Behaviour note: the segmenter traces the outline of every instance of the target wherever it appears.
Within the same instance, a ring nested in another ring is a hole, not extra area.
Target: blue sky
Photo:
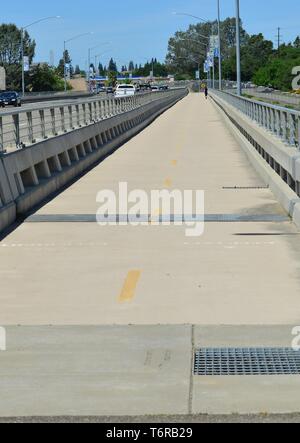
[[[92,52],[96,55],[105,52],[102,57],[102,61],[105,65],[111,55],[116,59],[119,65],[127,64],[132,59],[137,63],[142,63],[153,56],[163,61],[167,50],[168,39],[175,31],[186,29],[193,19],[172,15],[172,11],[187,12],[208,19],[214,19],[216,15],[216,0],[158,0],[154,1],[142,0],[123,0],[103,1],[53,0],[45,2],[41,0],[15,0],[11,2],[5,2],[1,9],[1,22],[14,22],[19,26],[26,25],[42,17],[56,15],[63,16],[62,20],[54,20],[37,25],[30,29],[30,33],[37,41],[36,61],[50,61],[50,50],[54,51],[55,63],[62,54],[64,40],[79,34],[91,31],[94,34],[69,43],[69,47],[73,60],[73,64],[80,64],[83,69],[87,62],[88,47],[100,46]],[[263,32],[267,38],[275,41],[276,27],[281,26],[283,40],[288,41],[292,40],[300,31],[299,19],[300,15],[300,0],[241,0],[241,15],[246,28],[249,33]],[[221,0],[222,18],[234,15],[235,0]]]

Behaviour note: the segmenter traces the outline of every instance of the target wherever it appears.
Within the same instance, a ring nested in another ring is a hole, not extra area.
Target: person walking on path
[[[206,101],[208,98],[208,88],[209,87],[205,86],[205,90],[204,90]]]

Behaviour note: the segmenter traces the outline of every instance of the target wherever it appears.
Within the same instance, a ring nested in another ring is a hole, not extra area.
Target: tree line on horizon
[[[200,67],[201,78],[205,78],[203,67],[207,52],[209,37],[217,32],[217,21],[190,25],[186,31],[178,31],[169,40],[167,53],[165,62],[160,62],[155,58],[148,61],[143,65],[129,61],[128,65],[123,65],[119,70],[116,62],[112,57],[106,67],[100,62],[96,68],[92,63],[91,67],[103,77],[109,77],[112,82],[118,74],[148,77],[153,69],[155,76],[166,77],[171,74],[178,80],[189,80],[195,79],[195,71]],[[246,32],[241,21],[241,68],[243,81],[251,81],[258,85],[272,86],[277,89],[290,91],[293,78],[292,71],[293,67],[300,66],[300,37],[298,36],[295,41],[287,44],[281,44],[278,48],[274,48],[273,42],[266,39],[262,33],[251,35]],[[53,67],[46,63],[32,64],[35,56],[36,42],[30,36],[26,30],[24,36],[24,55],[28,56],[31,67],[30,72],[26,73],[26,91],[58,91],[64,89],[64,55],[60,60],[57,66]],[[5,68],[7,75],[7,89],[21,90],[21,30],[14,24],[1,24],[0,29],[0,65]],[[236,80],[236,33],[235,18],[228,18],[221,22],[221,36],[223,79],[228,80]],[[78,65],[73,68],[70,52],[66,50],[65,59],[70,68],[71,75],[78,75],[85,76],[86,72],[80,69]],[[216,69],[216,78],[218,78],[218,69]]]
[[[265,39],[263,33],[251,35],[245,30],[241,20],[241,63],[242,81],[247,82],[251,81],[257,85],[268,86],[287,91],[291,90],[293,77],[292,72],[293,67],[300,66],[300,37],[298,36],[293,43],[282,44],[276,49],[272,41]],[[195,71],[200,67],[201,78],[205,78],[204,63],[206,58],[208,41],[211,35],[217,35],[218,21],[189,25],[188,31],[178,31],[170,38],[166,60],[171,72],[176,73],[176,79],[195,79]],[[223,79],[236,81],[236,18],[228,18],[220,23],[221,35],[222,65]],[[217,59],[215,72],[218,79]]]

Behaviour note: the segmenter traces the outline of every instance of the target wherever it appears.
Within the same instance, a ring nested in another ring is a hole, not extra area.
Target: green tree
[[[148,61],[144,66],[140,65],[141,66],[135,68],[133,72],[134,77],[135,76],[142,76],[146,77],[150,75],[150,73],[153,67],[155,76],[160,77],[165,77],[169,74],[168,68],[165,64],[158,62],[157,59],[153,59],[153,63]]]
[[[64,82],[60,76],[57,73],[55,69],[50,67],[46,64],[38,64],[33,66],[30,72],[29,77],[29,89],[34,92],[53,91],[64,91]],[[70,85],[68,85],[68,89],[71,89]]]
[[[69,64],[70,66],[70,71],[72,75],[72,60],[68,50],[65,50],[64,54],[63,52],[63,57],[60,59],[59,64],[57,68],[57,72],[63,79],[64,77],[64,63]]]
[[[300,48],[300,36],[297,36],[297,37],[294,42],[294,47],[298,49]]]
[[[6,69],[7,79],[7,88],[14,90],[21,90],[21,65],[22,61],[21,50],[21,30],[14,24],[2,24],[0,27],[0,65]],[[34,40],[31,39],[27,31],[24,31],[23,45],[24,51],[24,55],[29,57],[29,62],[31,63],[34,57],[36,44]],[[26,78],[29,76],[26,72]]]
[[[99,63],[98,69],[99,71],[99,75],[103,77],[104,75],[105,77],[105,73],[104,68],[102,64],[103,63]]]
[[[273,42],[265,39],[262,33],[261,34],[249,36],[247,43],[242,46],[241,51],[241,63],[242,81],[250,81],[259,69],[267,64],[269,59],[274,53]],[[236,53],[235,48],[231,48],[228,57],[223,62],[223,74],[226,79],[236,79]]]
[[[109,72],[118,73],[118,70],[116,62],[112,59],[114,58],[111,58],[109,63],[108,70]]]
[[[292,89],[292,84],[293,78],[292,69],[296,66],[300,66],[300,49],[290,44],[284,44],[280,46],[280,58],[275,50],[273,54],[268,60],[266,64],[259,69],[254,75],[253,80],[257,85],[270,86],[280,90],[289,91]]]
[[[166,62],[170,73],[181,75],[189,74],[190,78],[194,78],[196,67],[200,64],[201,75],[204,76],[203,69],[204,62],[206,58],[210,35],[217,35],[217,21],[213,21],[189,26],[188,31],[179,31],[169,40],[168,51],[166,58]],[[221,40],[223,61],[225,62],[232,58],[233,54],[233,49],[236,43],[236,33],[235,18],[228,18],[221,23]],[[246,45],[249,39],[249,36],[243,27],[241,21],[241,43],[242,47]],[[233,65],[232,59],[228,65]]]
[[[78,65],[76,65],[75,72],[74,70],[75,75],[80,75],[81,73],[80,66]]]
[[[108,85],[114,87],[116,86],[117,80],[117,73],[113,71],[109,71],[108,74]]]

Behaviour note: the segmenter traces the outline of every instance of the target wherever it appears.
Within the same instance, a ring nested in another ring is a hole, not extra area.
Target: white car
[[[136,93],[136,89],[134,85],[130,84],[121,84],[117,86],[115,93],[115,97],[121,97],[134,96]]]

